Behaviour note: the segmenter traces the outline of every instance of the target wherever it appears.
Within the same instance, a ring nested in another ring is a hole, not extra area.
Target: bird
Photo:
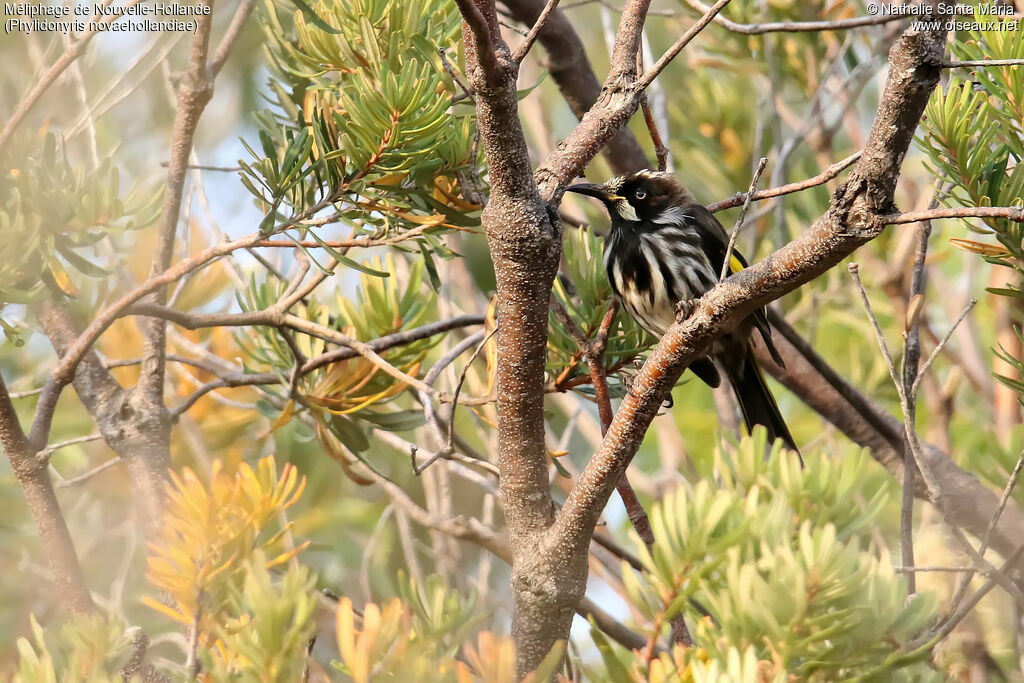
[[[604,265],[614,293],[634,320],[649,333],[661,339],[680,311],[688,311],[696,300],[717,284],[728,247],[729,236],[719,221],[669,172],[646,170],[613,178],[604,184],[576,183],[565,190],[601,200],[611,219],[603,253]],[[774,361],[781,367],[785,365],[772,339],[764,307],[753,311],[737,328],[712,344],[708,355],[690,364],[689,369],[712,388],[719,387],[723,373],[732,387],[748,430],[759,424],[766,428],[771,441],[778,439],[790,450],[801,455],[755,358],[750,337],[756,327]],[[730,255],[730,274],[740,271],[749,264],[736,249]]]

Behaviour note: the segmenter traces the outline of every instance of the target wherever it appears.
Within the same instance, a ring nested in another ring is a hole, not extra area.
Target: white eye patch
[[[639,218],[633,206],[629,202],[628,200],[622,199],[615,202],[615,209],[621,218],[627,221],[639,222]]]

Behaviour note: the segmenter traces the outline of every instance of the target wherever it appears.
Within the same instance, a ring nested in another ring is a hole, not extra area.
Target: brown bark
[[[547,53],[547,69],[576,118],[580,120],[597,100],[601,92],[601,85],[594,71],[583,44],[568,18],[561,9],[554,9],[539,34],[539,41]],[[604,149],[605,159],[615,174],[624,174],[649,167],[648,159],[635,135],[626,127],[608,141]],[[501,0],[503,4],[516,19],[528,25],[536,22],[545,5],[544,0]]]
[[[4,381],[0,377],[0,443],[9,459],[11,467],[23,490],[31,515],[39,533],[56,585],[57,600],[70,610],[77,612],[89,612],[94,610],[94,605],[83,576],[72,538],[54,491],[47,467],[47,458],[39,452],[46,446],[34,444],[23,432]]]

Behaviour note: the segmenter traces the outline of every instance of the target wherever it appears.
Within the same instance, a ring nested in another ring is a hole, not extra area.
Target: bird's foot
[[[622,377],[622,381],[626,394],[630,397],[635,399],[637,398],[636,394],[632,391],[632,387],[634,382],[635,376],[623,374]]]
[[[696,309],[696,299],[687,299],[679,301],[675,305],[676,320],[684,320],[690,317]]]

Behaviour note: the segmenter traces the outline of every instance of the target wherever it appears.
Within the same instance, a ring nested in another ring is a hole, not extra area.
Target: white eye
[[[645,191],[641,190],[636,190],[635,195],[636,199],[641,200],[646,199],[644,198],[648,195]]]

